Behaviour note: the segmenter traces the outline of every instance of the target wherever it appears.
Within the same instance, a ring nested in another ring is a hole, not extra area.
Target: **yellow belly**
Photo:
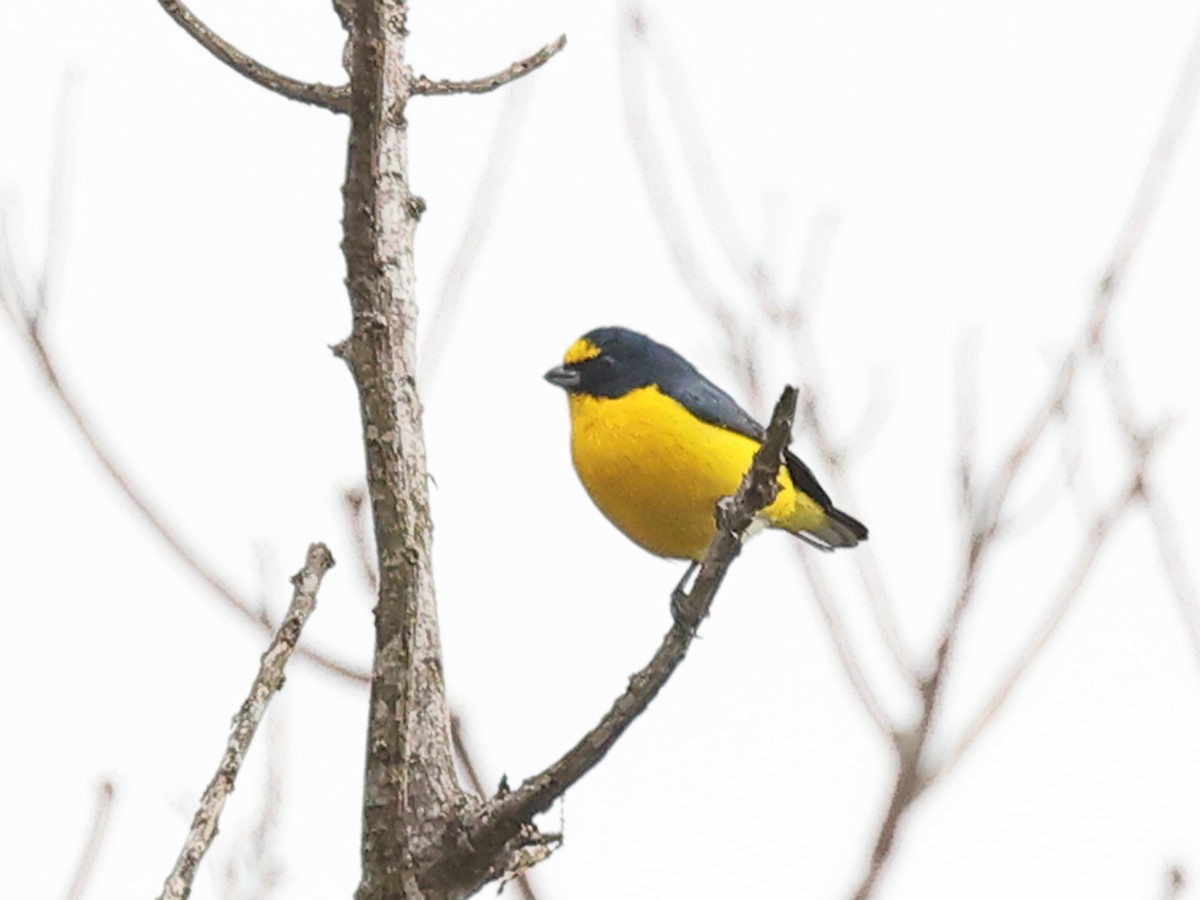
[[[717,499],[734,493],[749,467],[759,442],[698,420],[679,403],[650,386],[611,400],[579,394],[569,394],[572,429],[572,456],[577,473],[594,503],[615,526],[647,551],[666,557],[700,560],[715,532],[714,511]],[[780,496],[759,514],[766,524],[796,532],[819,527],[826,521],[823,510],[805,494],[796,491],[785,468],[780,468]]]

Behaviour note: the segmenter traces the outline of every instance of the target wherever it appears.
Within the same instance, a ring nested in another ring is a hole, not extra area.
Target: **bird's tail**
[[[859,542],[868,539],[868,529],[860,522],[848,514],[831,506],[825,510],[825,521],[820,527],[807,529],[796,536],[825,550],[856,546]]]

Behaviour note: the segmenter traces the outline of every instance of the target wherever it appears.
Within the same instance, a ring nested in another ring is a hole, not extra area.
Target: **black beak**
[[[552,384],[569,391],[579,387],[581,382],[581,376],[576,370],[563,366],[558,366],[545,373],[544,378]]]

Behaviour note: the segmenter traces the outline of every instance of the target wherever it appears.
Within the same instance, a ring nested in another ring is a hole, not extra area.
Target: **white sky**
[[[838,217],[816,324],[835,429],[849,435],[880,390],[886,410],[852,471],[853,512],[867,522],[911,652],[924,659],[956,574],[952,481],[956,349],[965,333],[979,338],[981,460],[993,465],[1045,385],[1115,241],[1196,27],[1200,9],[1185,0],[800,3],[654,3],[646,11],[689,88],[740,228],[789,284],[813,221]],[[58,98],[73,72],[70,212],[48,339],[115,452],[204,555],[247,593],[262,591],[257,547],[269,560],[271,607],[281,610],[307,542],[325,539],[342,563],[328,578],[305,641],[365,666],[371,644],[369,604],[357,578],[339,496],[362,472],[352,381],[327,349],[349,329],[338,244],[345,122],[248,85],[197,48],[153,3],[0,3],[0,199],[25,273],[41,259]],[[437,532],[435,561],[449,686],[489,784],[538,771],[594,722],[659,642],[679,567],[639,552],[592,510],[568,463],[564,400],[539,378],[577,335],[601,323],[635,326],[678,348],[714,379],[733,387],[719,335],[683,290],[651,213],[626,130],[619,82],[617,5],[416,0],[410,22],[413,66],[435,78],[482,75],[566,31],[569,49],[534,79],[514,158],[426,408]],[[59,896],[67,887],[101,777],[116,781],[116,806],[89,897],[153,896],[170,866],[265,644],[180,567],[97,469],[9,330],[0,330],[0,553],[7,617],[0,633],[1,897]],[[766,536],[738,561],[688,661],[652,709],[565,802],[566,845],[535,874],[542,898],[846,897],[859,877],[889,789],[890,752],[850,693],[785,537]],[[1122,525],[1062,630],[973,754],[911,814],[878,896],[886,898],[1157,898],[1168,864],[1200,874],[1200,672],[1142,514]],[[1200,534],[1194,304],[1200,297],[1200,129],[1191,128],[1112,324],[1142,415],[1176,422],[1154,471],[1174,507],[1190,563]],[[286,746],[278,854],[287,898],[349,897],[355,887],[366,696],[298,662],[274,707]],[[993,564],[954,665],[940,745],[951,742],[1036,623],[1081,535],[1076,508],[1064,496]],[[503,98],[420,99],[411,107],[412,183],[430,205],[417,239],[420,300],[431,308],[464,225]],[[296,77],[340,81],[341,34],[328,3],[203,1],[195,12],[250,54]],[[1081,477],[1094,504],[1104,503],[1128,472],[1093,375],[1080,399]],[[194,896],[218,897],[221,867],[243,851],[261,801],[265,744],[256,746]],[[841,601],[890,713],[911,714],[875,638],[861,596],[848,588]],[[804,369],[768,340],[760,350],[769,394]],[[1055,477],[1057,438],[1016,492],[1023,508]],[[854,567],[843,554],[818,560],[840,586]],[[671,134],[659,96],[650,105],[656,133]]]

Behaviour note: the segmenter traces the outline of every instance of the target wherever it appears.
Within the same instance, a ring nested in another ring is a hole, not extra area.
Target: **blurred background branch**
[[[843,671],[863,710],[894,745],[897,771],[864,874],[853,895],[858,900],[872,897],[907,812],[928,787],[957,764],[992,723],[1081,594],[1114,527],[1141,501],[1151,509],[1162,555],[1195,646],[1200,647],[1200,623],[1195,592],[1160,497],[1149,500],[1150,456],[1163,431],[1142,427],[1119,380],[1120,367],[1103,343],[1119,287],[1154,213],[1178,142],[1193,112],[1200,75],[1200,33],[1192,47],[1124,227],[1076,341],[1063,354],[1054,376],[994,471],[984,472],[975,456],[975,423],[979,413],[972,371],[960,363],[956,480],[962,539],[959,582],[927,664],[915,665],[900,638],[892,601],[869,545],[855,550],[860,585],[874,613],[875,628],[890,654],[899,683],[915,694],[921,712],[909,726],[885,712],[838,607],[843,602],[821,573],[825,561],[799,548],[800,562]],[[859,510],[848,482],[848,447],[862,454],[862,426],[854,441],[838,441],[825,404],[831,394],[811,327],[829,239],[809,240],[819,253],[804,260],[804,272],[818,271],[799,289],[786,294],[738,226],[684,80],[660,27],[651,25],[643,8],[627,6],[621,26],[620,54],[627,129],[659,229],[681,281],[697,307],[724,336],[728,362],[753,406],[761,404],[761,377],[753,361],[767,334],[787,334],[804,377],[803,424],[820,460],[819,474],[829,473],[841,506]],[[1056,429],[1071,422],[1070,398],[1088,358],[1095,358],[1106,378],[1118,430],[1129,451],[1130,476],[1115,498],[1084,524],[1081,545],[1063,567],[1059,589],[1050,593],[1045,618],[947,752],[936,754],[931,743],[963,625],[987,575],[985,564],[1000,544],[1016,538],[1008,525],[1042,516],[1062,493],[1043,490],[1035,507],[1019,514],[1013,511],[1012,488]],[[648,67],[663,94],[670,126],[666,139],[685,161],[690,180],[687,207],[701,210],[701,225],[690,223],[670,178],[646,99],[651,83]],[[720,263],[741,281],[741,296],[726,295],[715,287],[719,280],[709,267]],[[723,260],[701,253],[693,228],[708,228],[707,244],[722,248]],[[878,402],[872,399],[870,419],[879,421]],[[735,309],[753,311],[752,316],[734,314]]]
[[[66,900],[82,900],[90,886],[94,865],[105,838],[115,795],[114,784],[106,780],[99,785],[96,803],[88,835],[77,863],[73,877],[65,895]]]

